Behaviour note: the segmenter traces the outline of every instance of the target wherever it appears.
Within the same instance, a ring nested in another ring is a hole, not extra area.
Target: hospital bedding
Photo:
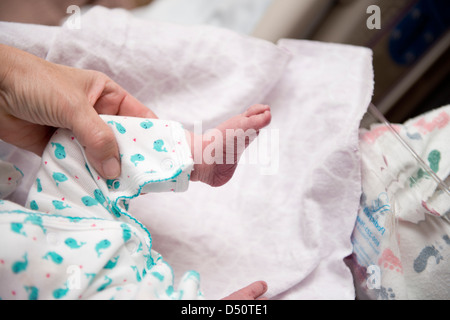
[[[370,51],[360,48],[302,41],[284,40],[275,45],[211,27],[183,27],[152,21],[139,21],[123,11],[94,8],[84,16],[81,31],[57,28],[2,24],[2,42],[24,49],[54,62],[103,71],[152,109],[162,118],[180,121],[188,128],[204,130],[258,102],[270,104],[273,109],[273,123],[248,150],[247,155],[258,154],[256,163],[245,158],[229,185],[216,189],[193,183],[185,194],[148,194],[131,204],[131,210],[151,231],[155,247],[173,267],[176,276],[181,276],[186,270],[195,269],[200,273],[206,297],[213,299],[222,297],[256,280],[265,279],[269,285],[269,296],[276,299],[325,298],[353,299],[355,294],[352,277],[342,260],[353,251],[350,240],[360,199],[361,183],[358,147],[358,126],[372,95],[373,81]],[[26,168],[32,173],[38,162],[35,158]]]
[[[136,17],[148,20],[155,20],[187,25],[206,25],[222,27],[244,34],[251,34],[273,0],[229,0],[225,1],[217,0],[154,0],[150,5],[139,7],[131,11]]]
[[[260,154],[256,164],[242,163],[229,185],[216,189],[193,183],[185,194],[149,194],[132,203],[130,209],[150,230],[155,248],[172,266],[176,276],[194,268],[200,273],[205,297],[213,299],[220,298],[256,280],[265,279],[269,285],[269,296],[275,298],[354,298],[352,275],[342,261],[352,250],[350,239],[359,202],[360,182],[357,129],[371,97],[373,83],[370,51],[366,49],[301,41],[285,40],[276,45],[212,27],[184,27],[158,22],[137,20],[125,11],[94,8],[84,15],[81,31],[66,28],[36,27],[2,23],[2,41],[34,53],[51,61],[81,68],[93,68],[104,72],[128,90],[161,117],[182,122],[188,129],[195,129],[197,120],[206,129],[258,102],[270,104],[273,110],[273,122],[248,151],[256,149]]]

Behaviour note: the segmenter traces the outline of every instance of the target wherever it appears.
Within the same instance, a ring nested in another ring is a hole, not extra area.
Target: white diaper
[[[354,251],[351,265],[359,298],[380,299],[450,299],[450,222],[448,218],[450,211],[450,195],[441,188],[433,175],[444,181],[449,181],[450,169],[450,105],[413,119],[402,125],[394,125],[393,128],[425,163],[427,167],[421,167],[416,159],[395,136],[388,126],[376,124],[369,130],[361,130],[360,142],[362,162],[363,194],[361,200],[361,205],[352,239]]]

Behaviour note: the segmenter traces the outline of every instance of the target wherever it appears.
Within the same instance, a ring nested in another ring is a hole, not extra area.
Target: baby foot
[[[191,181],[201,181],[214,187],[218,187],[223,185],[231,179],[236,169],[240,157],[251,142],[257,137],[259,130],[266,126],[270,123],[271,119],[270,107],[265,105],[253,105],[244,113],[236,116],[224,122],[214,129],[201,136],[197,136],[192,133],[188,133],[188,139],[191,145],[191,151],[194,156],[194,169],[191,176]],[[201,150],[201,156],[197,155]]]

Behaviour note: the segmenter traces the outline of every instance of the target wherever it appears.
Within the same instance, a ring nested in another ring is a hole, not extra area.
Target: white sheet
[[[199,25],[201,24],[222,27],[238,32],[246,34],[250,34],[256,26],[273,0],[188,0],[155,0],[149,5],[132,10],[132,13],[137,17],[149,20],[156,20],[188,25]]]
[[[361,189],[360,168],[358,149],[358,125],[372,97],[373,77],[370,51],[363,48],[285,39],[276,45],[216,28],[201,26],[186,27],[157,22],[137,20],[124,11],[96,7],[84,15],[80,30],[0,23],[0,40],[46,57],[49,61],[103,71],[152,109],[161,117],[179,121],[193,129],[196,121],[202,120],[204,130],[256,103],[267,103],[273,107],[273,121],[267,132],[268,141],[264,141],[264,134],[251,146],[251,150],[273,147],[269,163],[241,164],[233,179],[224,187],[215,189],[193,182],[189,191],[182,194],[149,194],[132,203],[130,210],[150,228],[154,246],[172,266],[177,277],[190,268],[201,273],[202,284],[206,297],[212,299],[220,298],[256,280],[266,280],[269,285],[268,297],[280,299],[354,299],[352,276],[342,260],[352,252],[350,238],[355,221]],[[39,38],[47,39],[47,47],[39,42]]]

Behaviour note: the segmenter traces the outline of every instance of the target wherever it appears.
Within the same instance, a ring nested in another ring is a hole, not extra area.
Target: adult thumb
[[[72,120],[72,130],[79,143],[84,147],[86,156],[89,162],[103,178],[110,179],[117,178],[120,174],[121,170],[118,146],[113,132],[109,126],[104,122],[93,108],[88,108],[84,114],[80,114],[76,118]]]

